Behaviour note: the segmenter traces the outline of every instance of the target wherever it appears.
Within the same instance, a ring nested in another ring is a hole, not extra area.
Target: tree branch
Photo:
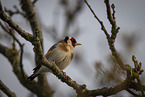
[[[39,37],[42,49],[43,52],[43,38],[42,31],[40,25],[38,21],[38,18],[36,17],[36,13],[33,7],[34,7],[34,3],[36,0],[33,2],[30,1],[32,0],[21,0],[21,5],[22,3],[21,7],[23,10],[24,12],[25,10],[26,16],[27,16],[31,26],[33,33],[33,35],[35,35]],[[46,74],[41,74],[43,75],[38,76],[38,82],[43,85],[48,85],[46,76],[44,75]],[[38,63],[37,65],[38,61],[37,63],[38,59],[37,61],[38,57],[37,54],[35,54],[35,63],[37,67]]]
[[[24,73],[23,65],[22,61],[23,57],[23,48],[24,44],[21,44],[19,40],[15,37],[14,33],[14,29],[10,28],[5,22],[6,27],[4,27],[4,26],[0,21],[0,26],[2,27],[4,31],[8,33],[18,44],[20,48],[20,53],[21,51],[20,56],[20,63],[21,71],[23,78],[25,78]]]
[[[115,16],[115,5],[113,4],[112,3],[111,7],[113,11],[112,16],[114,20],[116,19]]]
[[[9,89],[0,79],[0,89],[9,97],[16,97],[16,94]]]
[[[39,39],[40,39],[41,45],[43,48],[43,38],[41,29],[40,25],[36,16],[36,13],[33,7],[34,7],[32,2],[30,1],[32,0],[21,0],[21,6],[23,10],[24,10],[27,16],[31,26],[33,33],[33,35],[38,35]]]
[[[48,97],[48,93],[50,97],[52,96],[52,91],[47,91],[50,89],[48,88],[50,87],[41,85],[34,81],[32,82],[25,79],[24,79],[22,74],[21,73],[20,61],[20,57],[17,50],[15,49],[10,49],[0,44],[0,53],[4,55],[9,61],[11,63],[13,70],[13,71],[19,80],[21,84],[29,90],[36,94],[38,97]],[[25,74],[24,72],[24,76],[27,77],[29,77]]]
[[[89,90],[90,95],[96,96],[100,95],[107,96],[115,94],[123,90],[125,90],[129,88],[133,88],[134,90],[141,91],[142,95],[144,95],[143,90],[144,92],[144,84],[143,86],[140,82],[140,80],[137,81],[140,83],[137,83],[133,81],[133,79],[136,76],[131,74],[131,66],[127,65],[124,65],[124,64],[119,55],[116,49],[115,48],[114,44],[117,34],[119,31],[119,27],[117,27],[115,17],[115,6],[112,5],[113,13],[114,14],[111,14],[111,10],[109,2],[109,0],[104,0],[104,1],[106,5],[107,12],[107,16],[109,21],[112,26],[111,33],[111,37],[108,37],[109,35],[107,31],[105,30],[103,30],[107,38],[110,50],[111,50],[112,54],[119,65],[122,69],[127,71],[127,79],[122,83],[113,88],[105,88],[94,90]],[[86,0],[83,1],[87,4],[88,7],[91,11],[94,16],[100,24],[101,25],[101,29],[104,28],[105,28],[101,21],[99,19],[96,15],[93,10],[90,6]],[[141,71],[142,74],[142,70],[140,69],[139,70],[139,74],[137,73],[134,74],[139,75]],[[138,65],[139,68],[141,68],[141,67],[142,66]]]
[[[113,95],[123,90],[127,89],[127,80],[125,80],[125,81],[118,85],[112,88],[113,87],[108,88],[108,87],[101,88],[103,89],[91,90],[87,91],[90,96],[97,96],[101,95],[104,96],[108,96]]]
[[[103,23],[97,16],[91,7],[88,3],[87,0],[84,0],[84,1],[94,16],[100,24],[101,26],[102,31],[103,30],[105,34],[107,39],[111,38],[110,37],[110,36],[107,31]]]
[[[23,16],[25,19],[26,17],[27,16],[16,7],[18,6],[14,6],[15,11],[9,10],[6,8],[4,8],[5,12],[7,12],[11,18],[13,15],[19,14]]]
[[[41,64],[45,66],[50,69],[53,73],[55,75],[63,82],[64,82],[69,86],[76,90],[77,94],[83,96],[83,97],[92,96],[96,96],[100,95],[107,96],[115,94],[123,90],[127,90],[128,88],[132,89],[131,88],[138,91],[143,91],[145,90],[145,86],[141,84],[139,85],[138,85],[139,83],[134,82],[132,76],[130,72],[131,70],[131,68],[129,68],[129,73],[127,73],[127,77],[125,81],[118,85],[112,88],[113,87],[109,88],[105,87],[101,89],[91,90],[89,90],[87,89],[85,83],[84,85],[80,85],[75,81],[73,81],[70,77],[65,74],[65,72],[59,70],[55,63],[49,63],[47,59],[44,57],[42,48],[41,41],[37,33],[38,30],[36,30],[36,35],[32,35],[24,31],[17,25],[1,10],[0,9],[0,18],[16,31],[20,35],[25,39],[30,42],[31,42],[34,47],[34,51],[35,53],[38,57],[38,64]],[[40,97],[45,96],[45,97],[49,96],[47,95],[46,94],[51,91],[48,91],[48,87],[44,85],[41,85],[34,81],[33,82],[26,80],[22,79],[22,75],[18,73],[22,72],[20,71],[20,57],[17,50],[15,49],[10,49],[0,44],[0,53],[1,53],[8,58],[13,67],[14,72],[19,80],[22,84],[24,86],[28,89],[30,90],[38,96]],[[97,17],[92,9],[86,0],[85,1],[85,2],[95,17],[99,22],[107,38],[109,46],[111,50],[112,54],[115,58],[118,63],[123,70],[127,70],[126,69],[116,50],[114,46],[114,42],[116,37],[111,38],[104,26],[102,21],[100,21],[98,17]],[[112,33],[111,37],[113,35]],[[26,73],[25,76],[27,76]],[[0,8],[1,9],[1,5]],[[42,92],[43,90],[43,94]],[[143,88],[140,88],[141,87]]]
[[[107,16],[107,17],[109,21],[112,26],[112,29],[116,29],[117,25],[116,27],[116,20],[112,17],[111,8],[109,2],[109,0],[104,0],[105,4],[106,4]]]
[[[19,34],[24,38],[29,41],[34,45],[34,51],[37,55],[38,56],[38,60],[39,64],[45,65],[48,68],[52,70],[55,75],[69,86],[70,86],[75,89],[77,93],[82,94],[83,94],[86,89],[85,85],[80,85],[78,84],[74,81],[68,76],[63,72],[60,71],[58,67],[54,64],[50,64],[46,58],[44,57],[43,52],[39,38],[28,33],[27,33],[21,29],[18,25],[16,27],[16,24],[9,18],[7,16],[2,10],[0,13],[0,18],[4,21],[8,23],[10,27],[14,28],[18,33]],[[36,90],[34,92],[34,88],[31,84],[31,87],[27,86],[32,82],[29,83],[28,81],[23,81],[20,76],[20,79],[19,79],[23,85],[33,92],[34,93],[38,94]],[[15,72],[18,70],[14,70]],[[38,86],[37,84],[36,86]]]
[[[112,25],[111,32],[112,33],[111,38],[113,40],[113,44],[115,41],[114,41],[116,37],[118,32],[119,32],[120,27],[117,27],[115,17],[115,6],[113,3],[112,5],[110,8],[110,5],[109,0],[104,0],[105,4],[106,4],[107,16],[108,19],[111,25]],[[113,12],[114,13],[111,13],[111,9],[112,6]]]
[[[105,26],[104,26],[102,21],[100,21],[100,20],[96,15],[91,7],[88,3],[87,0],[84,0],[84,1],[87,5],[90,10],[99,23],[100,23],[101,27],[101,28],[104,32],[108,41],[109,46],[112,53],[112,54],[117,62],[123,70],[126,70],[127,69],[124,65],[119,55],[114,46],[114,44],[116,36],[117,33],[114,34],[113,32],[110,38],[110,36],[105,28]],[[109,4],[108,6],[109,2],[108,0],[105,0],[107,8],[107,13],[109,20],[111,23],[112,25],[113,23],[112,29],[114,30],[111,31],[117,31],[116,30],[113,29],[116,29],[116,22],[114,19],[112,21],[112,16],[110,16],[111,12],[110,6]],[[113,22],[115,21],[115,23]],[[118,29],[117,32],[119,29],[117,28]]]
[[[11,27],[17,31],[19,35],[20,35],[25,39],[28,41],[30,41],[30,42],[34,40],[34,35],[32,35],[28,33],[23,30],[16,24],[12,21],[10,17],[7,16],[4,12],[5,11],[0,11],[0,18],[4,21]]]
[[[129,89],[125,90],[127,91],[131,94],[136,97],[139,97],[139,95],[138,95]]]

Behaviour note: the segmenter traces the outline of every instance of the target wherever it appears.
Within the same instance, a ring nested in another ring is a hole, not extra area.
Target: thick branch
[[[9,89],[0,79],[0,89],[9,97],[16,97],[16,94]]]
[[[36,16],[36,13],[33,7],[34,7],[32,2],[30,1],[32,0],[21,0],[22,7],[21,5],[22,8],[25,12],[27,16],[31,26],[33,33],[33,35],[38,35],[39,38],[42,46],[43,48],[43,38],[41,29],[40,25]]]
[[[42,97],[48,97],[48,93],[50,97],[51,97],[52,93],[53,92],[48,90],[50,90],[48,86],[44,86],[39,84],[34,81],[32,82],[25,79],[24,78],[21,72],[20,61],[20,57],[16,49],[10,49],[0,44],[0,53],[4,55],[9,61],[11,64],[13,68],[13,71],[19,80],[21,84],[29,90],[36,94],[37,96]],[[28,77],[25,73],[23,74],[27,77]]]
[[[21,0],[21,4],[23,4],[21,6],[24,11],[25,11],[26,15],[27,16],[31,26],[33,32],[33,36],[34,35],[38,36],[41,44],[42,49],[43,51],[43,40],[42,31],[40,25],[38,21],[38,18],[36,17],[36,13],[33,7],[34,7],[33,1],[32,3],[31,0]],[[38,82],[43,85],[44,83],[44,85],[48,85],[47,82],[47,80],[45,74],[43,74],[38,77]],[[37,63],[38,59],[37,61],[38,57],[36,53],[35,55],[35,61],[36,65],[38,65],[38,61]]]
[[[28,41],[32,42],[34,37],[34,36],[28,33],[23,30],[16,24],[12,21],[10,17],[7,16],[4,12],[5,11],[0,11],[0,17],[4,22],[9,23],[7,24],[19,33],[19,35],[20,35]]]
[[[109,87],[105,87],[101,89],[91,90],[86,91],[89,96],[100,96],[100,95],[104,96],[108,96],[116,94],[124,90],[126,90],[130,92],[132,91],[129,91],[129,89],[133,89],[137,91],[145,91],[145,85],[143,85],[139,86],[138,83],[130,81],[132,79],[128,79],[128,77],[125,81],[116,86],[112,88],[113,87],[107,88]],[[132,92],[132,93],[130,94],[136,95],[138,94],[136,94]],[[143,89],[140,88],[141,86],[142,88]]]
[[[123,90],[126,90],[127,88],[127,80],[125,80],[125,81],[118,85],[112,88],[111,86],[111,88],[105,87],[101,89],[93,90],[91,90],[87,91],[90,96],[97,96],[101,95],[104,96],[108,96],[113,95]]]
[[[67,76],[65,72],[61,71],[60,70],[56,65],[55,63],[49,63],[47,59],[46,58],[42,58],[45,60],[43,60],[43,64],[48,68],[52,70],[54,75],[56,75],[58,78],[59,79],[63,82],[64,82],[69,86],[73,88],[75,91],[76,89],[77,94],[86,95],[85,97],[88,95],[84,92],[88,89],[86,89],[86,85],[80,85],[75,81],[73,81],[68,75]]]

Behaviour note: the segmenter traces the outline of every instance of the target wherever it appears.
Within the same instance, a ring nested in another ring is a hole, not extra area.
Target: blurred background
[[[76,47],[75,52],[74,58],[70,65],[64,70],[71,78],[80,84],[86,84],[88,89],[96,89],[101,88],[105,86],[112,87],[118,84],[123,81],[126,77],[125,71],[124,73],[117,64],[112,56],[104,33],[101,29],[100,25],[94,17],[85,3],[81,0],[38,0],[35,5],[35,9],[42,29],[44,42],[44,53],[55,43],[67,35],[75,37],[77,41],[81,43],[81,46]],[[144,31],[145,25],[145,13],[144,8],[145,0],[110,0],[110,4],[115,3],[116,18],[117,24],[120,28],[115,44],[115,46],[122,59],[124,63],[129,65],[134,66],[132,60],[132,55],[136,56],[139,62],[142,62],[144,71],[145,69],[145,59],[144,61],[145,55],[144,51],[145,47],[145,29]],[[13,73],[12,68],[10,64],[6,58],[0,53],[0,79],[19,97],[35,97],[35,95],[31,94],[28,90],[21,85]],[[55,90],[54,97],[75,97],[76,95],[74,90],[66,85],[56,78],[53,74],[47,73],[48,82],[53,90]],[[33,46],[22,38],[16,32],[15,34],[20,41],[20,42],[25,44],[24,47],[24,57],[23,62],[25,71],[28,75],[32,74],[32,70],[35,66],[34,57]],[[88,2],[91,6],[94,11],[99,18],[104,24],[109,33],[111,28],[110,24],[107,19],[106,12],[106,7],[103,0],[88,0]],[[28,22],[22,15],[17,14],[12,16],[13,21],[17,24],[27,32],[32,33],[30,26]],[[7,11],[11,10],[14,11],[17,9],[22,11],[18,0],[1,0],[3,7],[5,7]],[[12,49],[12,37],[10,36],[0,27],[0,43]],[[114,97],[132,97],[128,92],[123,91],[113,96]],[[144,72],[141,76],[142,83],[145,84],[145,75]],[[0,97],[5,97],[7,96],[0,91]]]

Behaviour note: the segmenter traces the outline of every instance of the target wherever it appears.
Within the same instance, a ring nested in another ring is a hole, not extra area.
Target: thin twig
[[[112,3],[111,7],[113,11],[112,16],[114,20],[115,18],[115,5],[113,4]]]
[[[101,26],[101,28],[104,32],[108,40],[110,37],[110,36],[107,31],[104,25],[103,24],[103,23],[97,16],[91,7],[88,3],[87,0],[84,0],[84,1],[87,5],[94,16],[100,24]]]
[[[136,97],[138,97],[140,96],[129,89],[125,90],[127,91],[131,94]]]
[[[12,38],[19,44],[20,48],[22,44],[20,42],[15,36],[14,33],[14,29],[10,28],[5,22],[6,27],[5,30],[3,25],[3,29],[11,36],[12,36]],[[2,25],[1,24],[1,26],[2,26]]]
[[[116,33],[114,33],[111,35],[111,39],[110,36],[104,26],[102,21],[100,21],[100,20],[96,15],[91,7],[86,0],[83,1],[87,4],[87,5],[94,16],[100,24],[102,28],[101,28],[104,32],[107,38],[109,46],[113,56],[114,56],[116,60],[120,66],[123,70],[126,70],[124,65],[121,59],[120,58],[120,57],[114,46],[114,44],[115,40],[114,40],[116,37]],[[107,9],[107,13],[109,14],[107,14],[109,19],[111,23],[111,24],[115,25],[116,25],[116,23],[114,24],[114,20],[111,20],[113,19],[111,15],[110,7],[109,2],[108,0],[104,0],[107,1],[106,4],[107,8],[110,8],[108,9]],[[114,29],[114,27],[112,27],[113,29]],[[111,17],[112,19],[109,18]],[[115,30],[112,30],[112,32],[113,31]]]
[[[115,17],[115,7],[113,3],[112,5],[110,8],[110,5],[109,0],[104,0],[105,4],[106,4],[107,16],[107,17],[109,21],[112,26],[111,31],[112,35],[111,33],[111,39],[113,40],[112,45],[114,43],[118,32],[119,32],[120,27],[117,27]],[[111,9],[112,6],[113,12],[114,13],[111,13]]]
[[[112,29],[116,29],[116,22],[114,18],[112,17],[111,8],[109,2],[109,0],[104,0],[105,4],[106,4],[107,16],[108,19],[112,26]]]
[[[24,50],[23,49],[24,45],[23,43],[20,47],[21,51],[20,56],[20,66],[22,75],[25,80],[25,78],[23,66],[23,54]]]
[[[25,13],[21,12],[17,7],[18,6],[14,6],[15,11],[9,10],[6,8],[4,8],[5,12],[7,12],[11,18],[13,15],[19,14],[23,16],[25,19],[26,17]]]
[[[24,72],[22,58],[23,60],[23,48],[24,44],[21,44],[19,40],[15,37],[14,32],[15,31],[11,28],[5,23],[6,27],[3,26],[5,25],[2,25],[1,21],[0,23],[1,28],[2,27],[4,31],[8,33],[9,35],[13,37],[13,38],[19,45],[21,51],[20,56],[20,63],[21,73],[24,79],[25,79]]]
[[[14,29],[11,28],[5,23],[6,26],[9,31],[7,31],[13,38],[19,45],[21,53],[20,54],[20,63],[21,73],[24,79],[25,79],[24,71],[23,66],[23,61],[22,63],[23,57],[23,50],[24,44],[21,44],[19,40],[15,37],[14,33]]]
[[[0,90],[1,90],[9,97],[16,97],[16,94],[9,89],[0,79]]]

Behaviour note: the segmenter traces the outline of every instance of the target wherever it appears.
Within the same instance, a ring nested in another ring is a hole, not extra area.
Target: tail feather
[[[39,74],[32,74],[32,75],[27,78],[27,79],[31,81],[35,79]]]
[[[34,70],[33,74],[26,79],[33,81],[31,80],[34,80],[39,74],[39,72],[37,72],[41,67],[41,65],[37,65],[33,70]]]

